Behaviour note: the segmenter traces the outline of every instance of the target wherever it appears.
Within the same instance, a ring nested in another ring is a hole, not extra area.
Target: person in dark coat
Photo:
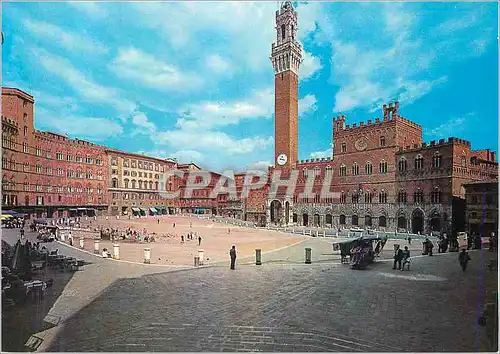
[[[201,244],[202,239],[201,236],[198,237],[199,247]]]
[[[401,250],[399,245],[395,245],[394,248],[395,248],[394,261],[393,269],[396,269],[396,265],[398,265],[398,270],[401,270],[401,264],[403,257],[403,251]]]
[[[235,268],[236,254],[236,250],[234,245],[233,245],[229,252],[230,256],[231,263],[230,265],[230,269],[234,270]]]
[[[462,251],[459,255],[459,262],[461,266],[463,271],[465,271],[467,267],[468,263],[469,260],[471,259],[469,255],[464,248]]]

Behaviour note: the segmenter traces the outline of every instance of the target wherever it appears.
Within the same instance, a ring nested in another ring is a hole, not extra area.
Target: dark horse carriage
[[[353,239],[333,244],[334,251],[340,251],[341,255],[341,263],[345,264],[349,263],[353,269],[365,269],[367,265],[373,263],[375,258],[381,251],[385,243],[385,239],[371,237],[367,238],[361,237],[359,238]],[[346,260],[348,256],[350,260]]]

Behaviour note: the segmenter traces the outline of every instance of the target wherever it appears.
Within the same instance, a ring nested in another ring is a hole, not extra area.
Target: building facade
[[[170,160],[153,158],[142,155],[124,152],[118,150],[106,149],[106,154],[108,169],[107,174],[108,180],[109,200],[108,213],[111,215],[123,215],[142,216],[164,214],[173,214],[175,211],[175,201],[171,200],[167,200],[159,193],[162,176],[168,170],[176,168],[177,162]]]
[[[84,214],[92,215],[101,213],[106,209],[107,199],[107,190],[105,182],[106,166],[104,147],[77,139],[71,139],[58,134],[35,130],[33,112],[34,98],[21,90],[9,88],[2,88],[2,208],[13,209],[39,217],[57,217]]]
[[[272,172],[278,170],[294,187],[292,197],[287,197],[283,189],[271,198],[262,190],[266,200],[266,222],[271,223],[343,228],[356,227],[406,231],[417,233],[450,233],[464,230],[464,184],[476,181],[498,181],[498,168],[495,153],[484,150],[474,151],[467,140],[455,138],[425,143],[422,138],[422,127],[401,115],[399,101],[382,106],[382,117],[358,124],[346,125],[347,118],[343,115],[333,119],[333,145],[332,156],[328,158],[297,161],[288,158],[296,156],[298,116],[295,106],[297,94],[295,78],[298,74],[299,64],[294,64],[294,60],[299,56],[301,48],[296,42],[294,31],[297,27],[297,13],[287,1],[276,14],[276,26],[277,42],[273,45],[271,58],[275,72],[275,166],[269,172],[269,186]],[[262,202],[256,192],[254,197],[248,198],[246,204]],[[313,197],[302,194],[312,182]],[[325,197],[321,192],[325,185],[332,194]],[[292,179],[292,169],[299,171],[296,183]],[[256,215],[246,215],[246,219],[253,219]]]
[[[498,236],[498,183],[487,183],[477,182],[475,183],[465,184],[466,214],[465,223],[466,221],[466,230],[470,235],[477,234],[483,237],[488,237],[493,233]]]

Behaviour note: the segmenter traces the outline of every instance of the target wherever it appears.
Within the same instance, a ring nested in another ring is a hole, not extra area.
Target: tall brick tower
[[[277,37],[276,42],[272,44],[271,60],[275,71],[275,164],[277,168],[293,168],[297,162],[298,156],[298,77],[302,54],[302,46],[296,41],[297,25],[297,13],[294,9],[290,1],[285,1],[276,13],[276,31]]]

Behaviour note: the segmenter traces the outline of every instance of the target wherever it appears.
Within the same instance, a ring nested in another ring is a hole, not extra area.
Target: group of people
[[[406,265],[408,270],[409,270],[411,263],[411,257],[410,251],[408,248],[408,246],[404,246],[404,250],[402,250],[399,244],[395,244],[394,247],[394,262],[393,267],[394,271],[395,269],[403,271]]]
[[[197,236],[197,233],[189,232],[186,235],[186,240],[192,240],[196,238],[197,238],[199,247],[201,244],[202,238],[201,236]],[[183,244],[185,239],[184,235],[181,235],[181,244]]]

